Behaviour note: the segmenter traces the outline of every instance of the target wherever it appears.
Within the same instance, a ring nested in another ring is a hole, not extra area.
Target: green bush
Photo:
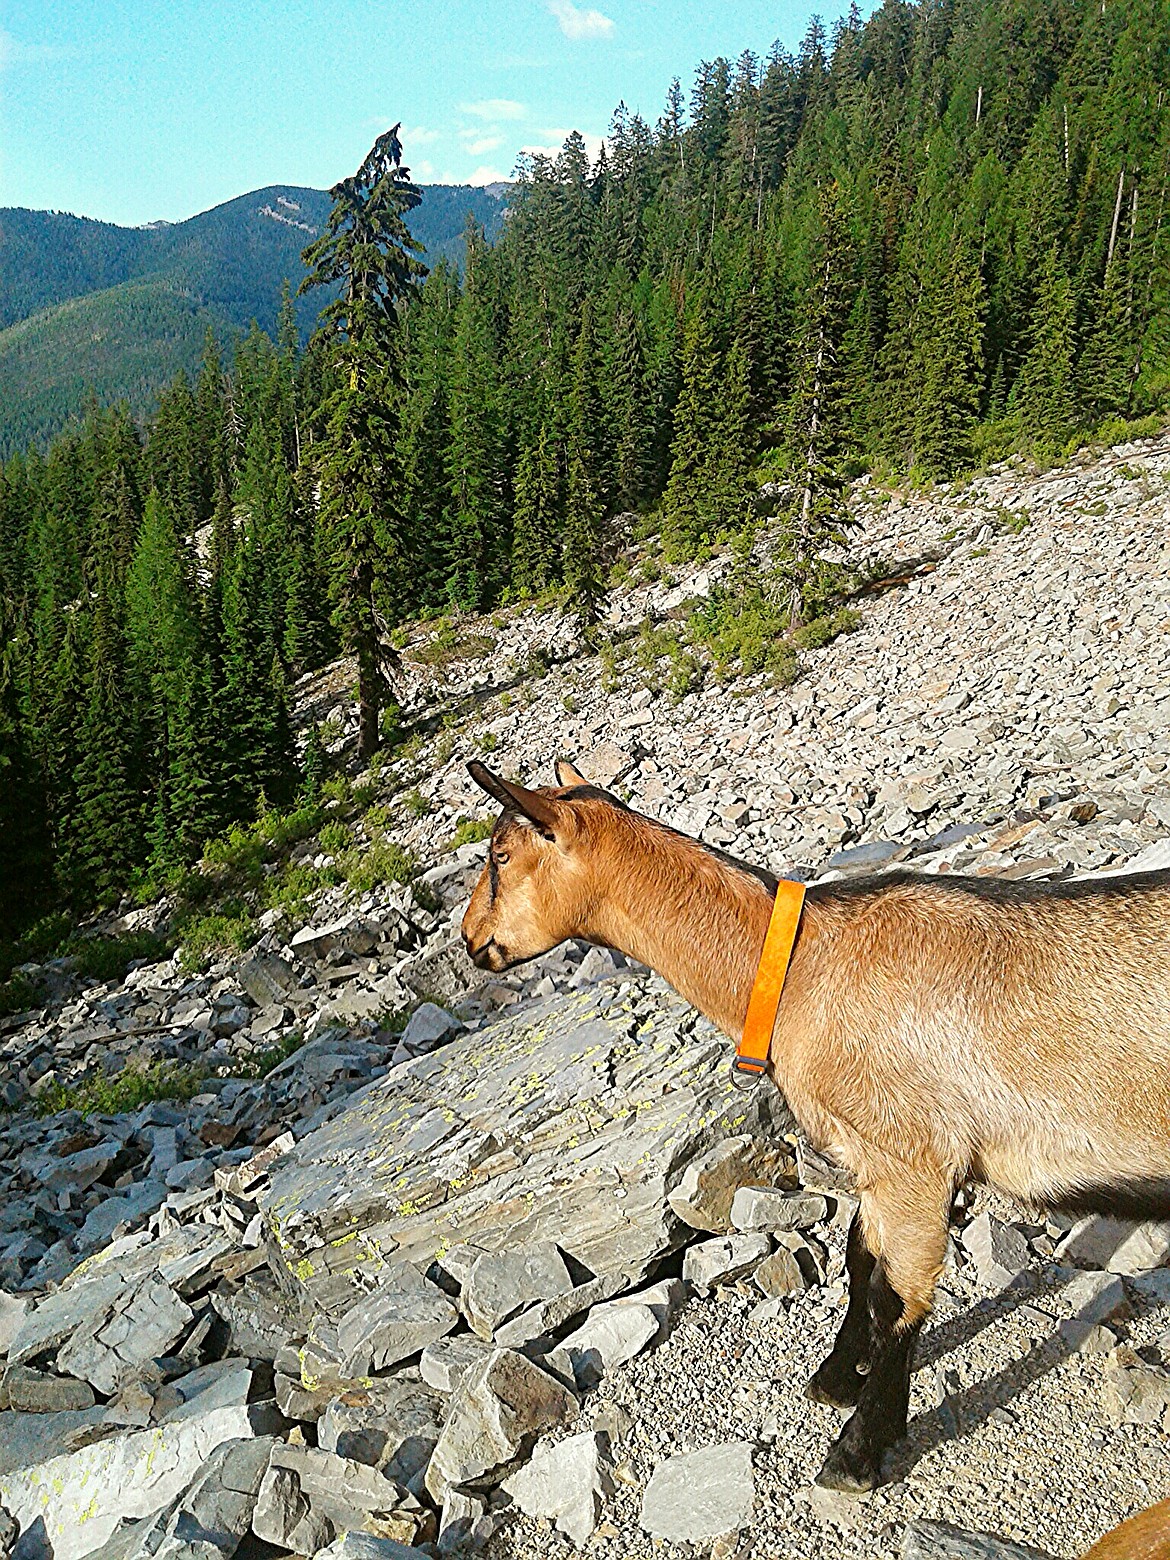
[[[43,1116],[71,1109],[83,1115],[113,1115],[133,1111],[148,1103],[160,1100],[188,1100],[200,1092],[205,1076],[195,1070],[161,1062],[145,1070],[127,1068],[112,1078],[99,1078],[73,1088],[58,1083],[49,1086],[36,1098],[36,1113]]]
[[[446,849],[453,851],[465,845],[486,840],[491,836],[494,826],[494,821],[460,816],[457,822],[455,830],[446,843]]]
[[[839,635],[850,632],[858,627],[861,621],[860,613],[846,607],[841,607],[834,612],[817,618],[795,630],[790,637],[792,643],[801,649],[821,648],[833,641]]]
[[[777,684],[787,686],[796,679],[800,665],[796,650],[786,637],[787,617],[758,591],[741,593],[717,592],[691,616],[689,630],[692,640],[706,648],[712,657],[716,674],[725,679],[767,671]]]
[[[432,801],[416,788],[408,792],[402,799],[402,804],[407,813],[413,818],[420,819],[430,814],[432,810]]]
[[[138,931],[111,936],[73,937],[65,944],[64,951],[72,958],[79,975],[105,982],[119,980],[125,976],[129,963],[139,960],[155,962],[170,956],[171,947],[164,939],[149,931]]]
[[[417,866],[409,852],[401,846],[391,841],[379,840],[364,848],[353,848],[337,859],[337,865],[350,887],[357,893],[365,893],[388,882],[408,883],[417,871]]]
[[[321,827],[318,835],[321,848],[327,854],[336,856],[349,849],[353,842],[352,830],[343,822],[334,820]]]
[[[219,911],[192,918],[182,925],[179,932],[182,944],[182,961],[184,968],[192,971],[199,968],[209,955],[233,951],[244,951],[254,938],[253,920],[245,907],[233,902]]]
[[[40,1006],[40,988],[24,975],[13,975],[7,980],[0,983],[0,1017],[27,1011]]]

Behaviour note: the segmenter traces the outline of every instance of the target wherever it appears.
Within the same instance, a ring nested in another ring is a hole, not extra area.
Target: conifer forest
[[[842,524],[842,486],[867,469],[909,480],[947,479],[1017,452],[1042,460],[1170,406],[1170,7],[1158,0],[887,0],[869,20],[813,21],[797,51],[701,62],[688,91],[675,81],[654,124],[618,104],[603,153],[591,163],[581,136],[521,166],[498,240],[468,230],[464,265],[426,264],[410,236],[410,149],[388,131],[356,174],[335,186],[331,221],[305,253],[305,282],[324,305],[318,331],[303,341],[287,295],[278,332],[208,342],[197,377],[176,379],[143,426],[124,408],[91,404],[73,429],[0,465],[0,937],[14,938],[52,909],[83,915],[183,871],[230,824],[313,797],[325,764],[318,734],[292,735],[290,686],[342,652],[356,657],[363,756],[379,747],[393,714],[382,661],[398,627],[419,616],[478,611],[554,593],[594,636],[613,559],[634,540],[653,536],[675,560],[733,541],[739,548],[738,584],[795,626],[832,604],[833,578],[821,555]]]

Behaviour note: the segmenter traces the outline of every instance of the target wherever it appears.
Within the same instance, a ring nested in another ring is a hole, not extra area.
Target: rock
[[[24,1532],[40,1521],[55,1560],[79,1560],[105,1542],[116,1530],[120,1521],[151,1516],[176,1498],[193,1483],[218,1446],[275,1430],[272,1413],[259,1404],[240,1408],[218,1409],[175,1424],[119,1434],[0,1477],[0,1504],[14,1516]]]
[[[582,1326],[565,1339],[552,1353],[549,1360],[558,1364],[563,1358],[577,1383],[584,1391],[594,1388],[608,1369],[635,1356],[657,1338],[660,1330],[659,1319],[648,1305],[613,1302],[595,1308]]]
[[[297,1332],[303,1330],[298,1310],[294,1302],[268,1279],[254,1277],[234,1293],[215,1293],[210,1297],[213,1307],[229,1328],[229,1351],[245,1357],[274,1361],[281,1347]]]
[[[1064,1287],[1063,1298],[1075,1313],[1075,1320],[1090,1325],[1107,1321],[1128,1309],[1125,1288],[1120,1278],[1103,1272],[1086,1272],[1076,1276]]]
[[[0,1412],[0,1475],[46,1462],[70,1450],[72,1436],[104,1418],[105,1408],[99,1406],[86,1410],[51,1413]]]
[[[655,1469],[644,1492],[639,1521],[644,1530],[654,1536],[676,1542],[701,1542],[739,1531],[751,1523],[754,1501],[754,1479],[749,1444],[730,1442],[666,1458]]]
[[[479,1363],[492,1352],[492,1346],[472,1334],[460,1334],[443,1338],[423,1349],[419,1365],[423,1381],[441,1393],[452,1393],[466,1369]]]
[[[108,1197],[89,1213],[77,1235],[78,1250],[86,1251],[105,1246],[156,1211],[167,1198],[168,1189],[162,1180],[148,1180],[133,1185],[124,1195]]]
[[[315,1560],[420,1560],[428,1553],[412,1545],[403,1544],[392,1539],[362,1532],[351,1531],[343,1534],[317,1553]]]
[[[372,1466],[399,1483],[409,1484],[428,1463],[438,1439],[448,1407],[443,1396],[414,1381],[391,1379],[348,1390],[330,1401],[318,1422],[318,1446],[340,1457]]]
[[[612,1482],[609,1476],[609,1460],[604,1437],[596,1432],[585,1432],[555,1443],[548,1441],[538,1441],[529,1463],[504,1481],[502,1487],[526,1515],[550,1520],[578,1546],[583,1545],[596,1528],[605,1498],[612,1493]]]
[[[1163,1267],[1170,1261],[1170,1221],[1149,1221],[1137,1225],[1123,1238],[1106,1265],[1107,1271],[1119,1274],[1133,1274]]]
[[[214,1173],[214,1181],[217,1188],[242,1198],[252,1196],[259,1185],[265,1181],[273,1165],[294,1147],[295,1139],[291,1132],[285,1132],[240,1164],[216,1169]]]
[[[309,1555],[351,1528],[363,1528],[380,1536],[407,1543],[433,1529],[433,1522],[410,1493],[376,1469],[315,1447],[279,1442],[274,1445],[258,1492],[251,1525],[256,1538]]]
[[[186,1490],[155,1515],[118,1532],[88,1560],[146,1560],[159,1554],[173,1560],[231,1560],[249,1527],[254,1504],[273,1444],[269,1437],[225,1442],[212,1452],[204,1468]]]
[[[970,1532],[946,1523],[919,1519],[909,1522],[902,1539],[901,1560],[1052,1560],[1049,1556],[1035,1549],[997,1538],[990,1534]]]
[[[1170,1372],[1145,1362],[1128,1347],[1123,1346],[1115,1349],[1106,1363],[1106,1407],[1115,1422],[1125,1424],[1154,1424],[1170,1430]]]
[[[273,1005],[282,1005],[285,999],[298,985],[297,977],[292,967],[285,959],[275,954],[254,954],[240,961],[236,968],[235,975],[241,987],[258,1009],[263,1009]]]
[[[730,1213],[731,1223],[735,1229],[747,1232],[793,1230],[802,1230],[826,1221],[830,1215],[829,1201],[823,1196],[812,1194],[792,1194],[769,1187],[745,1186],[737,1190],[732,1201]]]
[[[619,1293],[627,1286],[623,1275],[603,1275],[574,1286],[564,1293],[532,1305],[495,1330],[494,1341],[501,1346],[522,1350],[534,1340],[553,1334],[570,1321]]]
[[[195,1313],[167,1284],[155,1278],[140,1289],[126,1289],[100,1316],[79,1328],[57,1355],[60,1369],[89,1383],[107,1397],[117,1391],[124,1378],[148,1361],[168,1354],[192,1322]]]
[[[0,1290],[0,1355],[5,1355],[30,1306],[28,1297],[12,1295]]]
[[[300,1141],[273,1169],[270,1185],[258,1194],[271,1247],[288,1288],[336,1308],[344,1286],[360,1296],[388,1260],[409,1260],[423,1269],[458,1241],[493,1251],[551,1241],[593,1275],[620,1275],[634,1285],[686,1238],[665,1197],[690,1162],[733,1133],[775,1144],[792,1123],[779,1092],[761,1089],[745,1099],[729,1081],[727,1043],[680,1001],[664,993],[641,1001],[633,1023],[626,988],[601,984],[467,1034],[373,1083],[344,1111]]]
[[[576,766],[592,783],[604,789],[611,788],[633,769],[637,759],[630,753],[608,739],[596,744],[580,756]]]
[[[517,1457],[527,1451],[537,1435],[556,1426],[570,1424],[577,1417],[577,1401],[565,1387],[526,1358],[512,1351],[497,1349],[466,1372],[453,1393],[449,1414],[427,1471],[426,1488],[440,1502],[452,1485],[475,1487],[489,1483]]]
[[[400,1044],[411,1056],[431,1051],[462,1029],[462,1024],[444,1009],[431,1002],[423,1002],[411,1015],[400,1038]]]
[[[1054,1252],[1057,1261],[1083,1269],[1103,1269],[1120,1273],[1133,1272],[1161,1266],[1170,1254],[1170,1224],[1156,1222],[1140,1224],[1125,1220],[1090,1215],[1082,1219],[1061,1239]]]
[[[772,1243],[766,1235],[752,1234],[735,1234],[723,1238],[704,1241],[687,1249],[683,1264],[683,1278],[704,1293],[720,1284],[726,1284],[748,1273],[770,1253]]]
[[[344,1373],[351,1377],[364,1377],[374,1371],[387,1369],[450,1332],[458,1321],[458,1311],[448,1298],[408,1263],[392,1263],[384,1271],[378,1288],[349,1307],[337,1323],[337,1344]]]
[[[769,1142],[745,1135],[727,1139],[692,1161],[668,1196],[669,1205],[682,1220],[693,1228],[718,1233],[726,1232],[731,1226],[733,1200],[741,1188],[765,1186],[795,1170],[795,1161],[787,1151]]]
[[[452,1487],[447,1493],[442,1506],[437,1547],[441,1555],[461,1555],[482,1547],[490,1537],[494,1529],[494,1519],[488,1514],[485,1501],[473,1494]]]
[[[486,1253],[475,1262],[461,1295],[461,1303],[471,1327],[482,1338],[490,1340],[496,1328],[517,1312],[533,1303],[568,1294],[575,1286],[563,1259],[554,1242],[546,1241],[499,1252]]]
[[[755,1269],[752,1275],[753,1282],[767,1298],[777,1298],[802,1291],[815,1285],[819,1280],[809,1249],[805,1247],[803,1252],[782,1246],[764,1259]],[[803,1253],[805,1260],[800,1260]]]
[[[10,1368],[5,1375],[3,1384],[10,1409],[19,1412],[54,1415],[58,1413],[90,1409],[96,1402],[93,1390],[88,1382],[71,1377],[46,1373],[18,1365]]]
[[[1030,1263],[1030,1253],[1026,1239],[1019,1231],[984,1211],[970,1222],[961,1234],[962,1246],[974,1263],[979,1283],[1003,1289]]]

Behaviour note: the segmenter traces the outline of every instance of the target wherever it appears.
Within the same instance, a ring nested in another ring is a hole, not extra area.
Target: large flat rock
[[[262,1205],[271,1245],[289,1284],[335,1315],[352,1302],[354,1289],[375,1286],[384,1263],[400,1258],[424,1267],[460,1241],[490,1251],[550,1240],[593,1274],[616,1273],[636,1282],[690,1234],[665,1200],[690,1160],[727,1136],[747,1133],[775,1139],[793,1126],[783,1098],[767,1083],[745,1096],[730,1084],[731,1044],[656,980],[604,983],[526,1010],[399,1067],[364,1090],[342,1114],[302,1140],[275,1169]]]

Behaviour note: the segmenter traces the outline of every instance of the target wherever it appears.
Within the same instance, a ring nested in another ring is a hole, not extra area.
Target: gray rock
[[[31,1302],[24,1296],[12,1295],[0,1290],[0,1355],[7,1354],[12,1341],[23,1320]]]
[[[759,1089],[745,1099],[729,1081],[727,1043],[676,998],[658,994],[633,1025],[622,989],[602,984],[468,1034],[363,1089],[348,1109],[306,1137],[273,1169],[270,1186],[259,1194],[274,1258],[283,1265],[288,1285],[337,1308],[339,1284],[367,1289],[386,1260],[409,1260],[424,1269],[457,1241],[495,1250],[552,1241],[594,1275],[621,1275],[634,1284],[686,1237],[665,1199],[689,1162],[733,1133],[777,1142],[792,1121],[778,1091]]]
[[[472,1328],[481,1338],[490,1339],[498,1326],[529,1305],[567,1294],[575,1287],[563,1258],[553,1241],[546,1241],[499,1252],[486,1253],[475,1262],[461,1295],[461,1304]]]
[[[89,1560],[148,1560],[160,1554],[167,1560],[230,1560],[250,1526],[252,1512],[273,1444],[268,1437],[226,1442],[215,1449],[192,1484],[159,1513],[116,1533]]]
[[[1161,1367],[1148,1364],[1126,1346],[1114,1350],[1106,1363],[1106,1407],[1115,1422],[1125,1424],[1154,1424],[1170,1430],[1170,1373]]]
[[[595,1387],[607,1370],[634,1357],[658,1337],[660,1321],[648,1305],[613,1302],[595,1308],[582,1326],[575,1331],[553,1352],[552,1361],[558,1364],[564,1358],[577,1384],[587,1390]]]
[[[811,1252],[803,1263],[800,1252],[781,1246],[759,1263],[752,1275],[753,1282],[767,1298],[779,1298],[812,1287],[817,1281],[815,1270],[811,1268]]]
[[[769,1186],[795,1171],[795,1161],[785,1147],[748,1135],[739,1135],[725,1140],[689,1163],[668,1198],[671,1208],[687,1224],[696,1229],[722,1234],[731,1227],[733,1198],[745,1187]]]
[[[947,1523],[919,1519],[909,1523],[903,1536],[900,1560],[1052,1560],[1049,1556],[1035,1549],[1004,1540],[989,1534],[972,1532],[955,1527]]]
[[[78,1329],[58,1354],[59,1369],[90,1383],[99,1392],[109,1396],[118,1390],[124,1378],[148,1361],[168,1354],[194,1319],[193,1311],[167,1284],[155,1278],[139,1290],[125,1289],[106,1311]]]
[[[491,1536],[495,1526],[494,1518],[488,1514],[485,1501],[477,1495],[451,1487],[444,1498],[440,1520],[437,1547],[441,1555],[461,1555],[481,1548]]]
[[[1076,1321],[1091,1325],[1107,1321],[1127,1308],[1125,1288],[1119,1277],[1102,1272],[1086,1272],[1073,1278],[1064,1288],[1063,1299],[1073,1309]]]
[[[393,1539],[366,1533],[352,1531],[344,1533],[325,1548],[317,1552],[316,1560],[421,1560],[427,1552],[414,1546],[400,1543]]]
[[[460,1334],[443,1338],[423,1349],[419,1364],[420,1373],[424,1382],[441,1393],[452,1393],[466,1369],[478,1364],[492,1352],[492,1345],[471,1334]]]
[[[760,1234],[736,1234],[706,1241],[688,1248],[683,1263],[683,1278],[701,1292],[706,1292],[720,1284],[726,1284],[750,1272],[769,1254],[772,1244],[768,1236]]]
[[[560,1382],[514,1351],[496,1349],[478,1365],[466,1371],[452,1395],[450,1412],[427,1471],[426,1486],[433,1498],[441,1502],[450,1487],[489,1484],[545,1430],[572,1423],[578,1413],[576,1399]]]
[[[47,1413],[0,1412],[0,1475],[48,1461],[68,1451],[72,1435],[103,1419],[105,1408],[99,1406],[88,1410]]]
[[[585,1432],[555,1443],[547,1440],[538,1441],[529,1463],[503,1481],[503,1488],[526,1515],[550,1520],[579,1547],[594,1533],[605,1500],[612,1492],[605,1438],[596,1432]]]
[[[573,1287],[564,1293],[531,1305],[512,1319],[496,1328],[493,1337],[498,1346],[522,1350],[534,1340],[555,1333],[567,1323],[622,1291],[627,1285],[623,1275],[601,1275]]]
[[[78,1250],[85,1251],[106,1245],[118,1235],[127,1231],[156,1211],[167,1198],[168,1189],[162,1180],[145,1180],[128,1189],[125,1194],[107,1198],[89,1213],[77,1235]]]
[[[1018,1274],[1029,1265],[1030,1253],[1026,1239],[1019,1231],[984,1211],[969,1223],[962,1233],[962,1245],[974,1263],[980,1283],[1005,1289]]]
[[[460,1021],[438,1005],[430,1002],[423,1002],[411,1015],[402,1033],[400,1044],[411,1056],[431,1051],[462,1029]]]
[[[318,1446],[341,1457],[373,1466],[401,1484],[409,1484],[431,1459],[448,1407],[445,1397],[421,1384],[405,1380],[392,1379],[354,1388],[331,1400],[318,1421]]]
[[[348,1308],[337,1323],[337,1344],[345,1375],[362,1378],[377,1370],[384,1370],[419,1351],[451,1331],[459,1320],[457,1309],[445,1295],[407,1263],[390,1264],[378,1288]]]
[[[262,1009],[275,1004],[282,1004],[285,998],[298,984],[293,967],[277,954],[254,954],[237,964],[235,975],[242,988],[257,1007]]]
[[[211,1298],[212,1305],[229,1327],[230,1351],[245,1357],[274,1361],[281,1347],[302,1328],[296,1303],[269,1281],[260,1281],[254,1277],[242,1288],[231,1294],[214,1293]]]
[[[1143,1260],[1164,1249],[1166,1225],[1140,1225],[1130,1221],[1091,1215],[1080,1220],[1058,1243],[1055,1253],[1056,1261],[1082,1269],[1104,1269],[1120,1273],[1161,1266],[1163,1260]]]
[[[151,1516],[179,1496],[195,1480],[216,1448],[226,1442],[249,1438],[275,1429],[270,1413],[259,1406],[220,1409],[171,1425],[119,1434],[0,1477],[0,1504],[16,1518],[24,1532],[40,1521],[55,1560],[80,1560],[111,1537],[120,1521]]]
[[[69,1376],[56,1375],[19,1365],[9,1368],[4,1378],[4,1388],[10,1409],[19,1412],[55,1415],[62,1412],[85,1410],[93,1407],[95,1402],[93,1390],[88,1382]]]
[[[750,1445],[734,1441],[671,1457],[658,1464],[644,1492],[639,1520],[643,1529],[654,1536],[677,1542],[701,1542],[739,1531],[750,1524],[754,1502],[754,1481]]]
[[[823,1196],[812,1194],[791,1194],[769,1187],[745,1186],[736,1190],[731,1207],[731,1222],[735,1229],[748,1232],[763,1231],[802,1230],[823,1222],[830,1216],[829,1201]]]
[[[405,1489],[373,1467],[337,1456],[319,1448],[278,1442],[274,1445],[258,1493],[252,1519],[252,1532],[261,1540],[310,1555],[350,1529],[363,1528],[385,1537],[408,1541],[429,1525],[420,1505]]]
[[[608,739],[597,743],[578,759],[578,768],[592,783],[604,788],[610,788],[632,770],[636,762],[634,755]]]

